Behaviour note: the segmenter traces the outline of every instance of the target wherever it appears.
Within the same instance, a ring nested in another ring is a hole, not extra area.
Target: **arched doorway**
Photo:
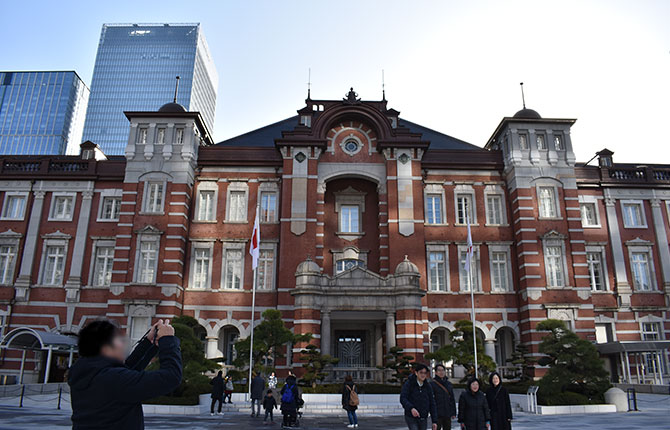
[[[514,352],[516,343],[514,330],[508,327],[502,327],[496,331],[495,340],[495,360],[498,366],[498,370],[502,375],[504,379],[515,379],[518,370],[516,366],[509,362]]]
[[[219,343],[218,348],[221,356],[224,360],[224,366],[231,366],[236,357],[236,354],[234,346],[235,342],[238,340],[240,333],[236,326],[227,325],[220,329],[218,341]]]
[[[451,332],[447,328],[443,327],[437,327],[431,332],[430,339],[430,352],[435,352],[447,345],[451,345],[451,338],[450,336]],[[453,377],[454,365],[452,360],[439,362],[435,360],[431,360],[432,367],[434,367],[438,364],[444,365],[447,371],[447,377]]]

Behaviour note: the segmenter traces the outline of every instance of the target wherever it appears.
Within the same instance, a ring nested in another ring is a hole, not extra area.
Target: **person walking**
[[[473,377],[468,381],[466,389],[459,398],[458,413],[458,421],[462,429],[467,430],[490,430],[490,414],[488,404],[485,396],[480,390],[480,383],[478,379]]]
[[[224,383],[222,375],[222,371],[218,371],[217,375],[209,382],[212,386],[210,415],[214,416],[214,411],[215,405],[218,401],[218,415],[223,415],[222,410],[222,406],[224,391]]]
[[[273,409],[277,409],[277,403],[274,397],[272,389],[268,389],[267,393],[263,400],[263,406],[265,414],[264,421],[267,421],[268,416],[270,417],[270,421],[273,422]]]
[[[511,430],[511,422],[513,418],[509,392],[502,384],[501,376],[498,372],[494,372],[489,376],[490,387],[486,393],[486,397],[490,411],[491,421],[491,430]]]
[[[258,374],[254,373],[254,376],[251,382],[251,417],[259,417],[260,414],[261,402],[263,398],[263,393],[265,389],[265,381],[263,377]]]
[[[438,418],[436,405],[433,390],[427,379],[429,372],[428,368],[425,364],[419,363],[414,366],[414,372],[404,383],[401,389],[400,402],[405,412],[405,421],[409,430],[427,430],[427,425],[428,415],[430,415],[432,423],[432,430],[437,430],[437,422]]]
[[[435,399],[438,419],[437,424],[437,430],[451,430],[451,421],[456,418],[456,407],[453,386],[446,376],[446,367],[442,364],[437,364],[435,367],[435,376],[431,382]]]
[[[234,390],[234,386],[232,378],[230,376],[226,376],[225,380],[224,399],[224,403],[226,403],[226,398],[229,399],[227,403],[232,404],[232,394]]]
[[[273,389],[273,390],[276,389],[278,381],[276,375],[274,371],[273,371],[268,378],[268,388]]]
[[[347,412],[349,423],[348,428],[358,428],[358,422],[356,410],[357,410],[359,403],[358,390],[351,375],[346,375],[342,391],[342,406]]]
[[[167,321],[159,320],[137,344],[132,353],[126,359],[127,343],[127,335],[123,333],[115,323],[107,320],[97,320],[88,324],[79,332],[78,347],[80,357],[69,372],[68,383],[71,389],[72,421],[73,430],[95,429],[106,430],[122,429],[127,430],[144,430],[142,402],[149,399],[171,393],[178,387],[182,379],[182,365],[179,339],[174,336],[174,329]],[[160,368],[154,371],[144,371],[154,356],[158,353]]]
[[[292,426],[296,423],[299,398],[300,394],[297,385],[296,377],[290,374],[286,379],[285,384],[282,388],[280,393],[281,395],[281,410],[283,417],[282,428],[287,428]]]

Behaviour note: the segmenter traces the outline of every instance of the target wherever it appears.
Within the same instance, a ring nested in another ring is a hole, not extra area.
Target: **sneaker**
[[[353,428],[356,426],[354,424],[350,424],[346,426],[349,428]]]
[[[222,412],[218,412],[217,415],[223,416],[225,414]]]
[[[210,416],[212,416],[216,415],[212,412],[211,414],[210,412]]]
[[[354,428],[358,428],[358,424],[354,424]]]

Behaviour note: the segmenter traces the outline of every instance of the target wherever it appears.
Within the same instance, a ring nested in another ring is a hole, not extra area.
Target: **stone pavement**
[[[645,409],[641,412],[631,413],[584,415],[542,416],[523,414],[517,414],[513,429],[518,430],[540,429],[545,430],[646,430],[670,428],[668,417],[670,406],[670,397],[665,396],[654,403],[641,402],[640,407]],[[197,416],[149,416],[145,418],[147,430],[158,429],[190,429],[197,430],[216,429],[263,430],[280,429],[278,424],[263,424],[262,418],[252,419],[246,414],[228,414],[223,417]],[[68,412],[33,408],[21,408],[0,406],[0,430],[69,429],[71,425]],[[360,430],[401,430],[405,429],[402,417],[370,417],[360,416]],[[342,416],[313,416],[304,418],[302,428],[306,430],[346,429],[346,418]],[[456,422],[452,428],[457,429]]]

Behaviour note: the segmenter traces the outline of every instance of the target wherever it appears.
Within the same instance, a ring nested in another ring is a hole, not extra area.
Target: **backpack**
[[[286,386],[287,389],[286,389],[282,395],[281,400],[282,403],[286,403],[289,404],[294,402],[294,395],[293,390],[295,386],[291,385],[292,386]]]
[[[358,394],[355,390],[355,384],[352,389],[348,384],[347,387],[349,391],[349,402],[348,402],[350,406],[358,406],[360,402]]]

